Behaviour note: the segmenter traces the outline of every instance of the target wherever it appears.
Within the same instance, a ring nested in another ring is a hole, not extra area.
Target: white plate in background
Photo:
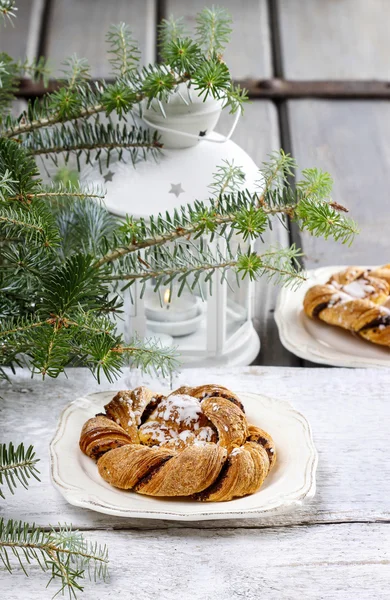
[[[307,271],[307,280],[295,291],[284,288],[280,291],[275,312],[275,319],[278,327],[280,339],[284,347],[301,358],[318,363],[342,367],[390,367],[390,349],[367,341],[348,331],[321,321],[317,319],[311,319],[303,312],[303,301],[307,290],[317,284],[324,284],[333,274],[346,268],[345,266],[329,266]]]

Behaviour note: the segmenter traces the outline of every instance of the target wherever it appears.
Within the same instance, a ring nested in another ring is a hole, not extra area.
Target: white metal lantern
[[[132,286],[131,299],[130,291],[126,292],[125,302],[124,335],[128,339],[135,333],[142,337],[157,337],[165,344],[177,346],[183,366],[248,365],[254,360],[260,350],[260,341],[252,323],[252,313],[254,285],[248,278],[237,286],[233,272],[231,281],[222,281],[217,272],[213,277],[213,293],[202,300],[198,293],[185,290],[179,298],[173,294],[171,299],[169,289],[154,294],[152,283],[148,286],[141,300],[138,288]],[[101,174],[88,167],[84,172],[84,177],[103,185],[107,191],[105,200],[108,211],[123,218],[127,214],[143,218],[193,203],[196,199],[205,200],[211,195],[209,186],[218,167],[226,160],[242,168],[245,174],[244,188],[253,190],[259,178],[258,168],[253,161],[238,145],[213,132],[206,137],[218,143],[209,143],[205,140],[185,148],[174,142],[175,148],[164,148],[157,161],[152,158],[133,165],[121,162],[111,163],[109,169]]]

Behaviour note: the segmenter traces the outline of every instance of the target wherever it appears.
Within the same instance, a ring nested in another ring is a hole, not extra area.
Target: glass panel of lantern
[[[134,332],[141,337],[158,337],[162,344],[177,346],[182,363],[189,366],[234,365],[250,364],[260,349],[260,340],[251,322],[253,286],[248,280],[238,284],[234,271],[227,272],[222,280],[220,271],[211,275],[207,272],[200,274],[193,290],[185,286],[180,297],[176,294],[181,283],[175,280],[171,285],[161,286],[157,292],[153,280],[147,282],[144,289],[137,283],[129,288],[124,295],[124,321],[119,325],[128,340]],[[236,144],[213,131],[205,137],[187,140],[183,141],[182,130],[186,123],[181,114],[180,124],[175,124],[174,117],[168,115],[165,121],[164,130],[171,128],[170,133],[164,131],[162,138],[164,147],[158,159],[147,158],[133,166],[130,161],[113,163],[101,173],[99,169],[87,166],[82,173],[82,179],[103,185],[106,189],[105,203],[110,212],[123,218],[128,214],[144,218],[167,211],[171,214],[176,209],[199,200],[207,201],[210,196],[210,184],[217,169],[227,161],[242,168],[245,176],[242,187],[252,191],[259,177],[258,170],[251,158]],[[224,240],[215,237],[212,241],[206,237],[195,241],[183,239],[179,243],[184,247],[189,244],[210,244],[212,249],[224,252]],[[239,245],[243,249],[243,241],[232,235],[231,242],[233,254]],[[192,121],[190,130],[202,131],[208,129]],[[177,135],[171,131],[180,129]],[[210,281],[213,285],[210,295]],[[203,103],[199,107],[205,110]],[[156,246],[155,253],[160,251]]]

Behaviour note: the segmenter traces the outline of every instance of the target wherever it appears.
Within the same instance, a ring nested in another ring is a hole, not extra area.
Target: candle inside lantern
[[[175,294],[171,294],[171,289],[167,288],[164,292],[161,303],[160,295],[152,290],[148,290],[145,296],[145,314],[148,320],[162,322],[180,322],[189,320],[194,318],[199,314],[196,296],[186,291],[184,291],[179,297]]]

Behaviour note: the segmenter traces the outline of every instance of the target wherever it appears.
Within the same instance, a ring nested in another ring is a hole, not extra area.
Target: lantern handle
[[[144,116],[142,116],[143,121],[149,126],[154,129],[163,132],[170,133],[191,139],[195,139],[199,141],[205,141],[215,143],[226,143],[230,139],[234,132],[238,123],[239,119],[241,115],[241,111],[238,110],[236,115],[232,126],[228,134],[220,139],[214,139],[209,136],[201,136],[173,129],[156,124],[151,122]]]

